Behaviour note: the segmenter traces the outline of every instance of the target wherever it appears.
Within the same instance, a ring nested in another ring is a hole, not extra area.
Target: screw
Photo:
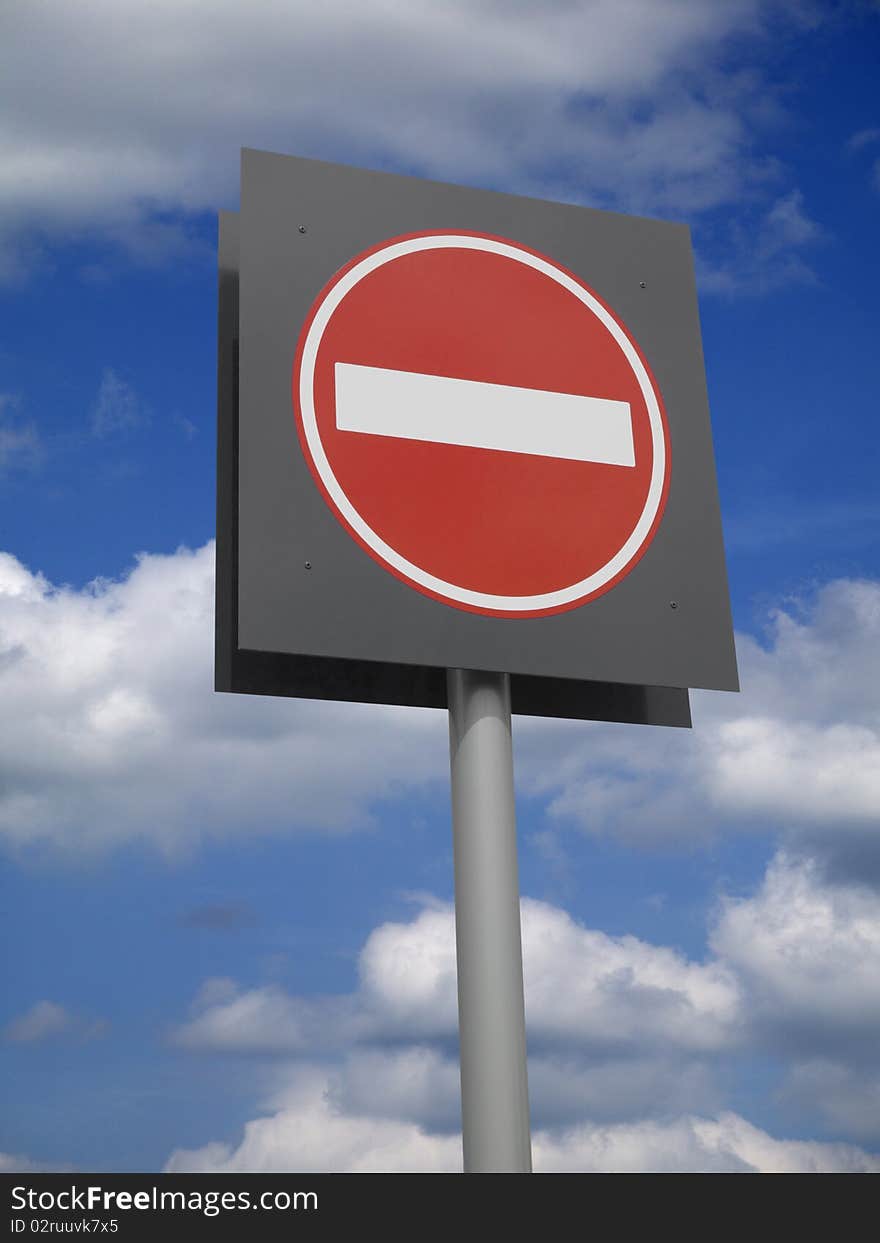
[[[641,290],[646,288],[646,284],[645,280],[640,282],[640,286]]]
[[[299,233],[301,234],[305,234],[307,230],[305,225],[300,225],[298,229]]]
[[[671,601],[670,604],[670,608],[674,610],[675,609],[677,609],[678,605],[679,604],[675,601]]]
[[[312,563],[309,561],[305,561],[304,566],[305,570],[310,570],[312,567]]]

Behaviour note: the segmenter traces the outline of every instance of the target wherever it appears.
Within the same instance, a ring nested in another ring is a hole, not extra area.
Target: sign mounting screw
[[[297,228],[300,234],[305,234],[307,230],[306,226],[305,225],[301,225]]]

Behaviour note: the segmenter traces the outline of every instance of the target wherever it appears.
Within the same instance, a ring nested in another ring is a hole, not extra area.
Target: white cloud
[[[789,1039],[821,1049],[843,1045],[850,1054],[857,1045],[876,1057],[876,1035],[880,1027],[880,897],[873,889],[827,882],[812,859],[792,859],[782,853],[772,861],[759,892],[749,899],[725,899],[711,937],[712,950],[735,971],[749,992],[752,1024],[766,1023],[789,1033]]]
[[[432,1135],[415,1124],[342,1112],[332,1104],[329,1078],[320,1069],[310,1068],[301,1070],[285,1090],[277,1113],[246,1123],[243,1140],[237,1148],[215,1142],[195,1151],[176,1150],[164,1167],[165,1172],[287,1172],[292,1169],[302,1172],[415,1172],[426,1171],[455,1172],[462,1165],[459,1136]]]
[[[784,820],[792,817],[802,822],[833,822],[835,818],[873,822],[880,799],[880,739],[873,728],[841,723],[819,726],[765,717],[747,717],[723,724],[718,733],[722,745],[712,778],[713,792],[720,805]]]
[[[693,1131],[682,1114],[714,1112],[728,1103],[730,1084],[754,1057],[777,1064],[778,1100],[838,1135],[876,1140],[880,1132],[869,1104],[879,1089],[876,1035],[880,1022],[880,895],[868,888],[828,880],[814,861],[780,854],[772,860],[762,884],[751,898],[722,898],[708,932],[712,952],[705,963],[690,962],[669,948],[584,928],[561,909],[527,899],[521,904],[531,1100],[534,1126],[557,1136],[589,1119],[587,1150],[577,1139],[577,1160],[590,1162],[589,1149],[602,1124],[662,1122],[678,1117],[685,1130],[675,1133],[696,1162]],[[367,938],[359,959],[360,986],[353,994],[328,998],[291,996],[276,986],[241,990],[228,980],[211,981],[200,991],[193,1018],[174,1034],[178,1043],[201,1053],[270,1054],[282,1082],[304,1061],[334,1059],[334,1067],[324,1066],[331,1106],[339,1112],[447,1132],[458,1126],[454,925],[451,909],[433,902],[406,923],[384,923]],[[813,1159],[805,1148],[777,1153],[772,1145],[743,1161],[758,1168]],[[723,1163],[731,1159],[731,1137],[724,1128],[715,1134]],[[737,1122],[740,1139],[759,1135]],[[815,1161],[832,1160],[820,1145]]]
[[[612,938],[601,932],[582,928],[565,913],[543,903],[525,903],[523,913],[524,964],[528,993],[527,1011],[536,1015],[531,1027],[539,1040],[594,1043],[616,1049],[630,1045],[670,1046],[697,1052],[726,1046],[735,1040],[740,1002],[736,982],[722,966],[689,962],[670,948],[651,945],[631,936]]]
[[[131,840],[147,841],[167,851],[185,849],[208,837],[314,829],[339,830],[368,823],[371,801],[405,788],[401,773],[414,784],[448,773],[447,743],[441,713],[220,695],[213,693],[213,544],[195,552],[183,549],[171,556],[142,556],[128,577],[119,582],[98,582],[81,591],[53,587],[7,554],[0,554],[0,831],[14,847],[45,845],[73,853]],[[363,747],[364,730],[370,730],[371,748]]]
[[[626,1051],[657,1047],[698,1054],[734,1044],[740,1019],[740,1000],[736,982],[723,965],[690,963],[676,952],[629,937],[615,938],[579,926],[566,912],[542,902],[522,900],[524,974],[530,1045],[538,1051],[557,1048]],[[455,1040],[457,1028],[454,916],[451,908],[435,906],[420,912],[410,923],[387,923],[371,932],[359,959],[360,988],[355,996],[320,1000],[292,997],[275,986],[222,994],[207,1005],[199,998],[196,1017],[180,1029],[175,1038],[185,1046],[227,1051],[302,1052],[355,1042]]]
[[[659,1053],[630,1056],[584,1056],[582,1048],[573,1047],[562,1052],[530,1054],[528,1071],[532,1127],[536,1130],[566,1127],[585,1119],[614,1122],[674,1116],[683,1111],[719,1108],[722,1097],[712,1072],[703,1061]],[[460,1131],[460,1079],[454,1039],[439,1046],[423,1044],[354,1047],[328,1071],[328,1100],[337,1111],[350,1115],[389,1119],[414,1124],[441,1135]],[[284,1082],[286,1075],[281,1069],[279,1079]]]
[[[880,585],[867,581],[840,580],[821,587],[809,602],[792,601],[772,614],[763,645],[748,634],[736,636],[742,690],[739,695],[692,692],[694,730],[690,732],[635,727],[566,725],[524,720],[517,723],[517,767],[524,790],[550,798],[550,810],[560,826],[573,822],[588,831],[648,842],[705,837],[722,829],[755,827],[780,831],[861,875],[880,866],[880,838],[875,831],[880,813],[880,661]]]
[[[451,1172],[461,1169],[460,1137],[429,1132],[417,1125],[339,1108],[330,1077],[317,1066],[303,1070],[272,1105],[275,1112],[247,1123],[239,1146],[212,1143],[195,1150],[175,1149],[165,1166],[165,1172],[321,1172]],[[537,1131],[532,1139],[535,1172],[738,1171],[783,1172],[867,1172],[880,1170],[880,1160],[854,1146],[776,1139],[735,1114],[725,1113],[713,1118],[687,1116],[668,1122],[645,1121],[607,1126],[586,1124],[560,1132]]]
[[[761,886],[752,897],[722,900],[710,938],[713,951],[740,981],[748,1024],[745,1046],[778,1057],[786,1068],[777,1096],[784,1108],[792,1108],[815,1124],[816,1119],[833,1134],[876,1142],[880,1139],[880,1064],[876,1034],[880,1028],[880,896],[874,888],[830,878],[814,859],[779,854],[772,860]]]
[[[129,575],[119,582],[99,581],[80,591],[54,587],[6,553],[0,560],[0,836],[20,848],[101,849],[135,839],[175,852],[212,837],[308,830],[339,831],[368,824],[375,802],[448,777],[448,752],[443,712],[214,694],[213,685],[213,545],[168,556],[142,555]],[[718,831],[752,827],[780,831],[851,873],[880,875],[880,720],[875,706],[880,699],[880,584],[842,579],[823,586],[808,603],[792,601],[772,615],[764,640],[738,635],[741,695],[693,692],[694,731],[517,718],[514,734],[519,792],[546,800],[551,834],[573,825],[632,841],[704,840]]]
[[[704,963],[690,961],[674,950],[629,936],[615,937],[581,926],[563,909],[527,898],[522,900],[522,932],[527,1021],[531,1054],[553,1061],[588,1054],[590,1058],[718,1055],[751,1049],[809,1060],[836,1048],[876,1060],[875,1036],[880,1024],[880,896],[871,888],[828,880],[814,860],[780,853],[772,859],[759,889],[751,897],[721,897],[709,930],[710,956]],[[406,923],[387,922],[372,931],[359,954],[359,986],[353,994],[325,998],[292,996],[275,984],[243,991],[230,980],[209,980],[194,1002],[192,1018],[175,1032],[179,1044],[202,1050],[300,1055],[355,1046],[455,1043],[457,1016],[454,918],[451,907],[433,902]]]
[[[9,1022],[4,1030],[5,1037],[8,1041],[27,1043],[38,1041],[61,1034],[72,1026],[72,1017],[64,1006],[47,1000],[40,1000],[27,1011]]]
[[[776,1173],[875,1172],[880,1169],[880,1159],[852,1145],[776,1139],[734,1113],[724,1113],[715,1118],[684,1117],[671,1122],[643,1122],[607,1127],[583,1126],[567,1132],[560,1138],[539,1136],[535,1148],[535,1165],[538,1170],[565,1172],[745,1172]]]
[[[530,1057],[528,1070],[532,1125],[535,1130],[565,1128],[590,1120],[591,1124],[643,1121],[647,1118],[669,1119],[683,1112],[713,1110],[720,1106],[723,1096],[717,1072],[710,1059],[676,1054],[658,1044],[657,1048],[629,1057],[580,1056],[577,1050],[565,1051],[555,1055]]]
[[[753,68],[724,73],[730,41],[748,39],[754,65],[779,15],[797,18],[801,6],[788,0],[628,0],[566,0],[540,5],[433,3],[429,0],[392,0],[366,5],[337,0],[315,5],[258,0],[244,7],[229,0],[162,0],[146,7],[131,0],[91,0],[87,5],[15,5],[4,23],[7,64],[0,87],[0,192],[8,231],[35,226],[54,233],[94,227],[139,251],[166,253],[185,244],[185,227],[173,213],[213,210],[233,197],[241,144],[382,166],[391,163],[424,174],[660,212],[698,211],[736,200],[764,182],[773,168],[753,155],[751,129],[760,124],[773,85]]]
[[[458,1062],[438,1050],[421,1044],[387,1049],[372,1048],[356,1050],[328,1074],[326,1093],[328,1102],[337,1112],[344,1115],[384,1119],[413,1124],[434,1132],[457,1135],[460,1129],[460,1079]]]
[[[717,1106],[719,1095],[704,1056],[735,1045],[740,1019],[737,986],[724,967],[693,965],[672,951],[627,937],[616,939],[579,927],[565,912],[543,903],[523,900],[524,965],[533,1117],[542,1125],[561,1125],[583,1117],[619,1119]],[[458,1044],[454,920],[450,907],[433,902],[407,923],[385,923],[371,933],[359,955],[360,988],[348,996],[298,997],[272,984],[242,991],[231,980],[209,980],[195,998],[192,1017],[172,1034],[176,1043],[197,1053],[261,1055],[273,1059],[274,1074],[284,1080],[302,1060],[336,1058],[328,1089],[333,1107],[346,1113],[447,1131],[459,1129],[458,1067],[450,1051]]]
[[[589,1120],[593,1122],[645,1121],[646,1117],[674,1117],[683,1111],[718,1109],[723,1097],[712,1069],[700,1060],[647,1053],[633,1057],[585,1057],[582,1049],[573,1048],[561,1053],[528,1055],[528,1088],[533,1130],[557,1129]],[[383,1048],[355,1048],[328,1070],[328,1100],[343,1114],[374,1117],[412,1124],[440,1134],[458,1134],[461,1125],[459,1064],[453,1052],[423,1044],[398,1044]]]
[[[371,932],[361,952],[359,963],[362,1003],[366,1011],[381,1016],[381,1023],[388,1034],[417,1038],[451,1036],[457,1031],[457,994],[453,908],[445,904],[423,910],[409,924],[387,923]]]

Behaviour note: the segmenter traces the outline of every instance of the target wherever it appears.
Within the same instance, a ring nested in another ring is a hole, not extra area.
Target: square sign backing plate
[[[242,211],[220,215],[217,689],[445,706],[445,669],[455,667],[509,672],[514,712],[689,725],[688,686],[736,690],[737,679],[689,232],[686,226],[248,150],[242,152]]]

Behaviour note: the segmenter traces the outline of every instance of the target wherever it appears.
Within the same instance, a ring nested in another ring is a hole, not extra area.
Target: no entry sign
[[[511,712],[688,726],[688,686],[737,687],[688,234],[684,227],[244,151],[241,220],[220,217],[216,689],[449,707],[464,1162],[467,1172],[531,1170],[511,737]]]
[[[670,446],[662,396],[634,336],[592,288],[547,256],[507,239],[480,233],[438,231],[395,237],[356,256],[320,291],[300,334],[293,373],[293,401],[303,451],[321,492],[343,526],[378,563],[414,588],[444,603],[492,616],[536,617],[574,608],[608,590],[632,569],[650,543],[661,518],[669,482]]]
[[[221,214],[220,261],[216,686],[223,690],[445,707],[447,668],[508,672],[514,713],[689,725],[688,687],[736,689],[737,681],[689,232],[685,226],[245,149],[242,154],[242,211]]]

